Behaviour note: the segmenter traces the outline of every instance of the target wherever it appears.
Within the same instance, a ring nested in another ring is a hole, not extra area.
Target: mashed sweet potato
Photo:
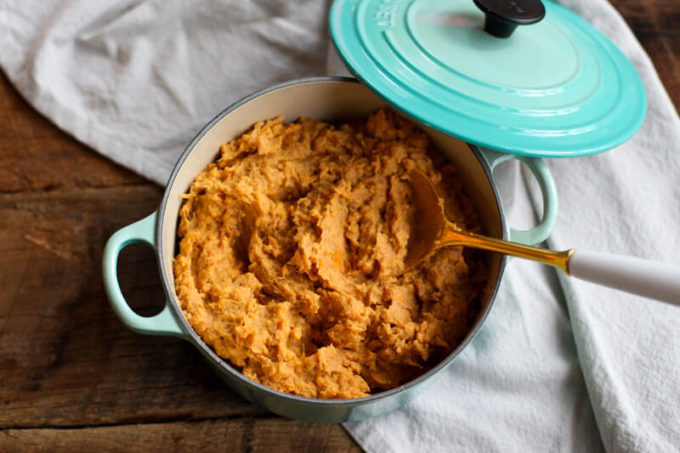
[[[407,175],[416,168],[428,175],[444,194],[449,217],[472,231],[479,228],[477,217],[456,176],[456,169],[428,149],[428,137],[413,124],[387,109],[376,112],[363,123],[336,126],[307,118],[285,125],[281,118],[258,122],[249,132],[221,147],[220,157],[197,176],[180,211],[178,235],[181,239],[174,263],[175,286],[185,317],[203,340],[248,377],[280,391],[315,398],[355,398],[400,385],[426,371],[461,342],[477,316],[487,272],[475,252],[456,247],[443,249],[414,270],[399,276],[407,250],[411,223],[427,219],[413,219]]]

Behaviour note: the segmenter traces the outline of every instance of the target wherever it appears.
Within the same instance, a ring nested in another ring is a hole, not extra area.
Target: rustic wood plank
[[[130,425],[72,429],[13,429],[0,431],[0,444],[8,451],[46,451],[53,452],[68,451],[136,451],[153,452],[186,451],[208,452],[213,451],[254,452],[361,452],[339,425],[322,425],[296,422],[275,418],[247,418],[242,420],[215,420],[158,424],[154,423]]]
[[[11,85],[4,74],[0,70],[0,151],[0,193],[8,193],[35,190],[53,190],[61,188],[86,187],[97,187],[136,184],[153,184],[143,178],[110,162],[56,127],[31,107]]]

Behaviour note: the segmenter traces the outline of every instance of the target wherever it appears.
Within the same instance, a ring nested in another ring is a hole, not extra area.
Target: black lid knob
[[[545,15],[545,9],[540,0],[474,0],[475,5],[485,13],[485,31],[497,37],[504,38],[509,37],[518,25],[527,25],[535,23],[541,20]]]

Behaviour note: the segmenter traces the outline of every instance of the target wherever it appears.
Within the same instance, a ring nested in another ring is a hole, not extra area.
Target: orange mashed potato
[[[428,137],[413,124],[389,110],[380,110],[361,123],[337,126],[306,118],[287,125],[279,118],[256,123],[250,131],[222,147],[220,157],[197,176],[180,211],[178,235],[181,239],[174,263],[175,286],[185,317],[203,340],[247,377],[282,392],[317,398],[357,398],[397,386],[422,374],[448,354],[465,337],[478,314],[487,272],[476,252],[454,247],[443,249],[416,268],[400,276],[413,221],[427,221],[413,218],[408,177],[411,169],[419,169],[433,180],[445,197],[449,218],[469,229],[479,230],[477,217],[456,176],[456,168],[428,149]]]

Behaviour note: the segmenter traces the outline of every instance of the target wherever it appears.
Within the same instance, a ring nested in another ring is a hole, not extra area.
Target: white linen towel
[[[513,260],[507,270],[494,308],[477,337],[422,396],[399,411],[345,426],[364,449],[371,451],[455,451],[460,450],[529,451],[676,451],[680,443],[680,309],[561,276],[541,265]],[[199,2],[119,0],[109,1],[5,0],[0,6],[0,66],[27,101],[61,128],[108,157],[163,185],[180,153],[194,134],[214,115],[245,94],[287,79],[323,74],[325,63],[327,1],[288,2],[281,0]],[[637,67],[647,90],[649,107],[644,126],[630,141],[614,150],[592,157],[548,161],[557,183],[560,200],[559,221],[547,245],[557,249],[581,247],[680,263],[680,156],[680,121],[647,56],[619,15],[605,0],[566,0],[562,3],[595,25],[615,42]],[[532,218],[540,208],[540,199],[528,173],[509,163],[496,174],[514,226]]]
[[[114,1],[68,0],[6,0],[0,4],[0,65],[14,85],[33,106],[60,127],[107,157],[163,185],[183,149],[204,124],[234,101],[254,91],[294,78],[323,74],[327,47],[326,14],[328,7],[325,1],[313,0],[288,1],[284,0],[197,2],[177,0],[118,0]]]

